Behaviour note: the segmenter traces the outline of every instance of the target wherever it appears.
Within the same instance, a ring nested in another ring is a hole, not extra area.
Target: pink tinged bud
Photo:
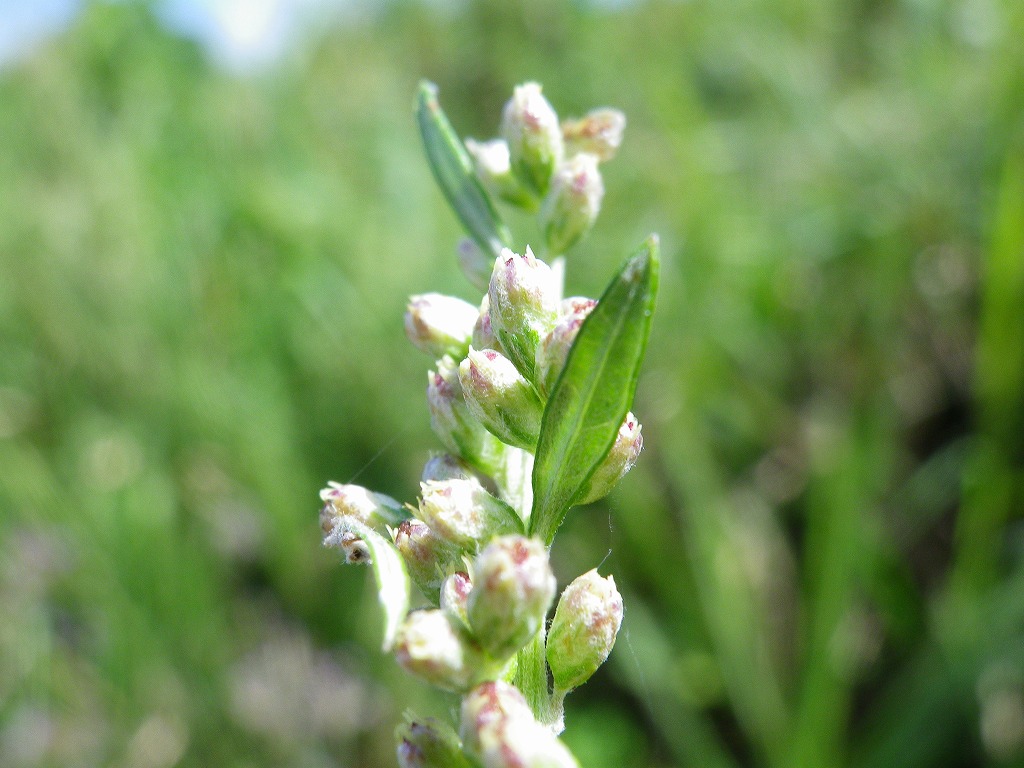
[[[585,318],[597,304],[596,300],[575,298],[562,302],[562,307],[571,309],[569,313],[563,316],[548,335],[544,337],[537,351],[537,382],[541,393],[547,396],[553,388],[564,366],[573,343]]]
[[[491,318],[489,296],[485,294],[482,300],[478,317],[473,329],[471,347],[477,349],[499,349],[499,343],[493,331]]]
[[[396,750],[399,768],[472,768],[468,758],[463,754],[461,742],[455,732],[451,727],[432,718],[421,720],[412,720],[399,726],[396,730],[397,746]]]
[[[630,411],[621,426],[614,444],[603,462],[594,472],[580,496],[577,504],[586,504],[606,496],[634,465],[642,449],[643,443],[640,424]]]
[[[528,246],[525,254],[521,256],[505,248],[495,262],[488,291],[492,329],[506,355],[529,381],[534,379],[536,350],[541,340],[557,322],[559,313],[560,287],[558,278],[545,263],[536,259]]]
[[[546,193],[552,174],[563,158],[564,150],[562,134],[557,115],[542,93],[541,86],[531,81],[515,88],[512,97],[504,107],[501,126],[501,134],[508,146],[512,170],[523,184],[541,196]]]
[[[552,180],[551,187],[541,207],[540,220],[549,250],[552,254],[563,254],[588,232],[596,220],[604,194],[604,185],[598,168],[596,156],[588,153],[580,153],[565,161],[557,170]]]
[[[458,549],[435,533],[422,520],[410,519],[401,523],[395,531],[394,543],[405,563],[411,579],[427,598],[436,602],[446,573],[453,568],[460,560],[461,555]]]
[[[523,695],[513,686],[502,681],[481,683],[463,698],[460,732],[465,750],[485,768],[579,768],[578,763],[560,740],[552,733],[551,729],[535,719]]]
[[[509,146],[503,139],[494,139],[483,143],[468,138],[465,142],[466,148],[473,160],[476,174],[484,186],[495,195],[509,203],[523,208],[534,209],[537,204],[537,197],[523,186],[512,172]]]
[[[437,361],[437,371],[428,372],[427,398],[433,430],[447,450],[459,456],[468,463],[486,474],[490,474],[500,466],[505,446],[487,430],[472,414],[464,398],[457,367],[450,357],[445,356]]]
[[[563,121],[561,128],[568,155],[584,152],[593,154],[601,161],[610,160],[616,153],[621,143],[626,123],[626,117],[621,111],[609,108],[600,108],[590,111],[584,118]]]
[[[612,577],[602,578],[594,569],[575,579],[563,592],[559,600],[547,639],[547,659],[551,669],[556,690],[568,691],[584,683],[607,658],[613,647],[623,617],[623,602]]]
[[[417,348],[436,358],[449,354],[459,358],[464,355],[469,343],[478,311],[469,303],[460,299],[435,293],[411,296],[405,316],[405,328],[407,336]]]
[[[320,522],[323,533],[329,534],[334,528],[339,517],[353,517],[367,526],[396,525],[408,517],[401,504],[389,496],[373,492],[361,486],[350,484],[341,484],[330,481],[327,487],[320,491],[320,498],[324,503],[320,511]]]
[[[505,503],[483,489],[478,481],[454,479],[446,481],[422,483],[418,517],[440,537],[460,548],[470,551],[476,551],[482,542],[494,536],[521,530],[523,524],[515,511]]]
[[[469,595],[471,591],[471,583],[469,575],[463,571],[457,571],[446,578],[441,588],[440,595],[440,608],[451,616],[457,619],[464,625],[468,626],[467,608]]]
[[[549,564],[547,549],[540,540],[518,536],[504,536],[495,539],[482,550],[473,563],[473,588],[469,594],[468,609],[469,624],[475,636],[492,658],[502,660],[509,658],[524,646],[540,629],[555,595],[556,581]]]
[[[543,413],[543,405],[535,389],[519,372],[511,361],[496,351],[488,349],[478,351],[471,348],[467,357],[460,365],[459,374],[466,401],[472,413],[487,429],[504,443],[531,451],[535,450]]]
[[[469,689],[485,665],[484,659],[464,629],[440,609],[414,611],[408,615],[399,632],[395,647],[396,660],[407,671],[438,687],[452,691],[461,692]]]

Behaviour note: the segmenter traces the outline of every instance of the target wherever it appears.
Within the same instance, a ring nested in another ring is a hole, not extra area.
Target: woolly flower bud
[[[395,655],[398,662],[404,669],[434,685],[450,691],[465,691],[471,686],[484,664],[482,657],[463,629],[453,622],[445,612],[435,609],[414,611],[408,615],[399,632],[395,647]]]
[[[467,357],[460,365],[459,373],[464,395],[472,413],[489,431],[505,443],[529,450],[535,449],[540,429],[543,407],[539,397],[531,384],[521,375],[512,362],[498,352],[490,349],[478,350],[471,348]]]
[[[518,255],[506,247],[495,261],[488,290],[491,326],[507,356],[527,379],[533,381],[536,351],[541,339],[551,330],[558,318],[560,288],[557,277],[545,263],[536,259],[528,246],[524,255]]]
[[[597,156],[587,153],[580,153],[565,161],[557,170],[552,180],[550,190],[543,203],[540,213],[540,221],[550,253],[563,254],[590,230],[597,217],[604,194],[604,186],[598,167]]]
[[[408,517],[399,502],[387,495],[373,492],[361,486],[330,481],[327,487],[320,491],[320,498],[324,503],[319,515],[322,530],[326,535],[332,531],[339,517],[351,517],[368,526],[395,525]]]
[[[464,398],[456,365],[450,357],[446,356],[437,361],[437,371],[428,372],[427,400],[430,412],[432,428],[447,450],[460,456],[470,464],[488,474],[501,465],[504,447],[472,414]]]
[[[556,689],[566,691],[576,688],[590,678],[611,652],[623,616],[623,604],[612,577],[602,578],[595,569],[583,574],[566,587],[559,600],[547,640],[547,656]]]
[[[591,111],[581,119],[563,121],[561,127],[567,154],[574,154],[578,152],[586,152],[597,156],[600,161],[607,161],[613,157],[620,146],[626,123],[626,117],[621,111],[609,108],[600,108]]]
[[[523,647],[542,625],[556,591],[556,581],[549,564],[548,553],[541,540],[517,536],[504,536],[495,539],[482,550],[475,560],[473,570],[473,584],[467,607],[470,626],[481,644],[496,659],[507,659]]]
[[[540,390],[545,396],[551,392],[564,366],[572,345],[584,320],[598,303],[594,300],[573,298],[568,305],[571,309],[570,313],[563,316],[548,335],[544,337],[537,351],[537,382]],[[566,307],[568,302],[563,302],[561,306]]]
[[[634,465],[642,449],[643,443],[640,424],[630,411],[626,417],[617,435],[616,440],[603,462],[595,471],[577,503],[582,504],[590,503],[607,495],[619,481]]]
[[[579,768],[578,763],[564,745],[549,728],[535,719],[524,697],[516,687],[501,681],[481,683],[463,698],[460,733],[466,751],[476,758],[484,768]]]
[[[536,199],[520,183],[512,171],[508,144],[503,139],[496,139],[485,142],[479,142],[468,138],[465,142],[466,149],[473,159],[477,176],[488,190],[509,203],[525,208],[530,208],[536,206]]]
[[[552,173],[563,158],[563,138],[557,115],[542,93],[541,86],[533,82],[529,82],[515,88],[512,97],[505,105],[502,118],[501,133],[507,144],[513,171],[525,185],[542,195],[547,191]]]
[[[419,517],[439,536],[461,548],[475,550],[481,542],[495,535],[512,532],[521,527],[521,522],[513,509],[483,489],[479,482],[472,480],[453,479],[445,481],[421,483],[421,498],[419,506]]]
[[[472,305],[460,299],[435,293],[410,296],[404,322],[406,335],[418,349],[436,358],[449,354],[459,358],[465,354],[478,313]]]
[[[400,524],[394,533],[394,543],[405,563],[411,579],[428,598],[436,601],[445,574],[453,564],[459,560],[460,554],[458,549],[431,530],[428,525],[417,519],[409,519]]]
[[[450,727],[431,718],[423,720],[412,720],[399,726],[396,730],[397,747],[396,751],[399,768],[471,768],[471,764],[462,751],[461,743],[457,735]]]

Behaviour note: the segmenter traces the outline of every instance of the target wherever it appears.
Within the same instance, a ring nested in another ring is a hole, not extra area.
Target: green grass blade
[[[658,240],[654,235],[626,263],[605,291],[597,306],[583,323],[565,366],[546,405],[538,443],[533,475],[534,501],[529,533],[539,536],[549,544],[567,512],[614,443],[618,430],[631,405],[650,330],[658,283]]]
[[[510,232],[497,213],[489,196],[475,175],[472,162],[463,144],[439,105],[436,85],[425,81],[420,84],[416,107],[416,117],[430,165],[439,186],[467,232],[485,252],[498,256],[503,247],[510,247],[512,243]]]

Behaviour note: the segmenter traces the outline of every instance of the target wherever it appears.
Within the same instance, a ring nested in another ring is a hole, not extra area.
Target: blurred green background
[[[478,300],[455,266],[456,226],[423,160],[410,108],[419,78],[435,80],[451,120],[464,136],[491,137],[513,84],[535,78],[564,117],[611,104],[630,118],[621,154],[604,168],[607,196],[597,228],[568,261],[570,292],[596,296],[622,259],[652,230],[663,238],[663,290],[636,406],[647,442],[642,460],[610,499],[570,514],[552,553],[561,584],[595,565],[614,575],[626,601],[626,619],[610,663],[568,701],[566,740],[586,767],[1010,766],[1024,764],[1024,8],[1018,0],[764,0],[603,3],[496,0],[370,5],[314,32],[277,62],[245,72],[216,65],[201,45],[172,32],[146,3],[87,3],[68,28],[0,71],[0,766],[392,766],[392,731],[406,707],[445,716],[457,703],[413,681],[378,651],[381,625],[370,575],[320,548],[317,493],[327,480],[355,481],[410,502],[432,439],[423,398],[429,361],[405,341],[401,319],[408,294],[435,290]]]

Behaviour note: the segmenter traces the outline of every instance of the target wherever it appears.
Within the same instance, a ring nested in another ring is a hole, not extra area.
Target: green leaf
[[[463,144],[438,103],[436,85],[425,81],[420,84],[416,108],[416,116],[429,162],[437,182],[467,232],[484,251],[497,257],[503,247],[512,247],[511,233],[501,220],[488,194],[475,175],[472,162]]]
[[[618,431],[631,405],[650,330],[658,283],[658,240],[652,234],[637,253],[630,257],[605,291],[598,304],[584,322],[570,352],[564,369],[553,389],[544,412],[533,474],[534,502],[530,520],[530,532],[550,544],[559,525],[613,445]]]
[[[383,651],[389,651],[393,644],[400,625],[408,613],[410,597],[410,583],[404,562],[394,545],[385,538],[354,518],[345,516],[339,519],[331,536],[340,540],[344,533],[349,533],[361,540],[368,548],[378,588],[378,597],[385,614],[385,623],[383,643]]]

